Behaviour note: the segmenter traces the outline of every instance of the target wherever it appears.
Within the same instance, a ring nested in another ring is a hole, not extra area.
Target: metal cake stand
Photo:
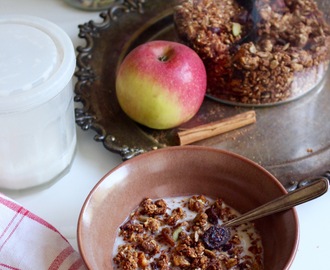
[[[173,40],[177,39],[173,24],[172,9],[176,1],[172,0],[165,1],[157,0],[126,0],[115,2],[110,9],[100,14],[100,22],[90,21],[79,26],[80,30],[79,37],[85,40],[86,44],[77,48],[77,70],[75,74],[78,80],[75,87],[75,101],[82,105],[76,108],[76,123],[84,130],[93,130],[97,133],[94,138],[97,142],[102,142],[106,149],[119,154],[124,161],[137,155],[160,148],[178,145],[177,134],[178,128],[160,131],[149,129],[139,125],[131,120],[122,112],[117,101],[115,91],[115,76],[118,65],[126,54],[133,48],[142,43],[153,39]],[[311,178],[321,175],[329,176],[330,146],[330,105],[330,73],[314,90],[297,100],[275,106],[257,107],[253,108],[256,112],[257,120],[255,124],[202,141],[194,144],[229,150],[246,157],[261,165],[278,178],[289,191],[309,182]],[[193,119],[179,128],[187,128],[217,120],[250,110],[251,107],[234,106],[223,104],[206,97],[201,109]]]

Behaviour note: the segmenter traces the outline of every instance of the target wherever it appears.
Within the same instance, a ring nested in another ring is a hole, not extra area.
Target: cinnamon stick
[[[220,121],[213,122],[178,132],[179,142],[180,140],[180,145],[186,145],[198,141],[205,139],[233,130],[252,124],[256,122],[256,115],[255,111],[251,110],[243,113],[238,114],[234,116],[219,120]]]

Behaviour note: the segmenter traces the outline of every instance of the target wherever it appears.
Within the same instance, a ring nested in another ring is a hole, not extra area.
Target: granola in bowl
[[[276,104],[295,99],[307,93],[320,83],[327,71],[330,57],[330,27],[315,0],[183,0],[175,7],[174,18],[177,32],[181,40],[196,51],[203,60],[207,70],[208,80],[208,95],[218,100],[233,104],[254,105],[263,105]]]
[[[210,235],[214,226],[233,218],[239,214],[221,199],[213,200],[202,195],[178,197],[154,200],[147,198],[142,201],[137,209],[133,211],[126,222],[120,226],[114,249],[114,269],[190,269],[229,270],[250,269],[259,270],[263,269],[263,249],[260,235],[251,222],[231,228],[231,236],[226,244],[219,246],[215,245],[217,238],[216,234]],[[211,244],[208,237],[212,239]]]

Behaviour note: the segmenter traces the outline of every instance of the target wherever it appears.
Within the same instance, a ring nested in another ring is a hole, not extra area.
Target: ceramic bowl
[[[78,223],[78,247],[83,258],[89,269],[113,269],[112,262],[112,256],[114,241],[118,228],[145,197],[154,199],[167,197],[200,194],[212,197],[221,197],[226,203],[242,213],[254,208],[274,198],[286,193],[286,191],[278,180],[259,165],[239,155],[229,152],[211,148],[196,146],[185,146],[183,147],[170,147],[146,153],[124,162],[109,172],[97,183],[88,196],[81,210]],[[289,269],[297,250],[299,235],[297,215],[293,208],[292,209],[254,221],[261,235],[264,248],[264,265],[267,270]]]

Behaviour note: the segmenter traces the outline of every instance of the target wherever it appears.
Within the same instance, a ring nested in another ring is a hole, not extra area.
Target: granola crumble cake
[[[330,57],[330,27],[314,0],[183,0],[175,7],[174,18],[177,32],[181,40],[196,51],[202,59],[206,67],[208,78],[208,94],[212,97],[232,103],[251,104],[251,105],[276,103],[294,99],[309,91],[321,81],[327,70]]]

